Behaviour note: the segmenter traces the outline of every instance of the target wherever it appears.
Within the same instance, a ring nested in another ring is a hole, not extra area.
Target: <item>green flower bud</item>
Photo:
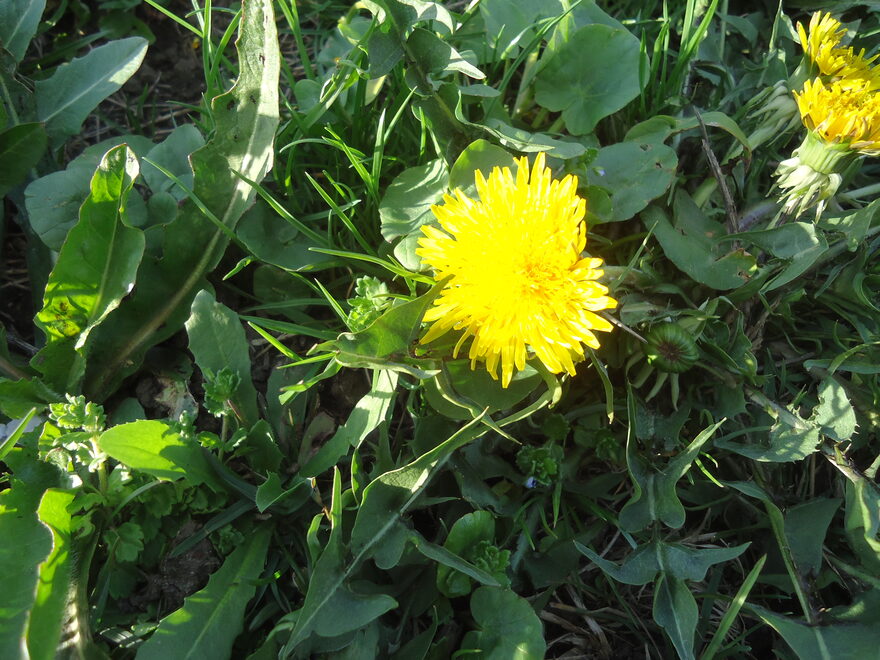
[[[649,364],[661,371],[672,373],[681,373],[689,369],[697,361],[699,354],[695,341],[686,330],[674,323],[666,323],[653,327],[646,337],[647,343],[643,348]]]

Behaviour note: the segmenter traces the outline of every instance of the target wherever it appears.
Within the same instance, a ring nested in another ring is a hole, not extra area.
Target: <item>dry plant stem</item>
[[[719,185],[724,202],[728,223],[727,229],[729,233],[737,233],[740,231],[739,226],[738,214],[731,194],[719,164],[717,158],[711,148],[706,128],[701,115],[694,106],[693,110],[698,121],[701,133],[701,144],[712,172]]]

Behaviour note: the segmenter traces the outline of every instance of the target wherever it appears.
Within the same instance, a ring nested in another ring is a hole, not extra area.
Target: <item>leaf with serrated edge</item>
[[[32,660],[50,660],[56,657],[57,646],[61,636],[71,586],[74,567],[72,541],[71,514],[69,508],[75,497],[75,492],[49,488],[43,495],[38,510],[40,521],[48,527],[53,536],[53,547],[49,556],[40,564],[37,597],[28,622],[27,637],[27,646]]]

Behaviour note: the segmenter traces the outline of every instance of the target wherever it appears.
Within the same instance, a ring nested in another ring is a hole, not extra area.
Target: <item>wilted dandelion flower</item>
[[[807,136],[791,158],[781,162],[776,172],[779,187],[784,190],[785,208],[787,212],[802,212],[814,205],[818,205],[818,214],[824,207],[825,201],[836,193],[846,168],[861,155],[880,155],[880,93],[871,91],[866,81],[860,86],[837,81],[825,85],[820,79],[806,82],[801,93],[794,95],[803,124],[808,130]]]
[[[617,302],[608,295],[608,289],[596,281],[602,274],[602,259],[581,256],[586,244],[585,201],[576,194],[577,178],[570,174],[561,180],[554,180],[543,155],[539,154],[530,172],[527,158],[518,159],[515,178],[509,168],[495,168],[486,180],[478,170],[474,178],[479,199],[472,199],[459,190],[444,197],[444,204],[431,207],[443,230],[423,225],[417,253],[433,269],[436,281],[451,277],[423,319],[432,324],[421,341],[426,344],[454,329],[463,331],[452,354],[457,355],[467,338],[473,338],[468,353],[473,369],[480,360],[496,380],[500,364],[502,386],[508,387],[515,370],[522,370],[533,353],[551,372],[575,374],[574,363],[584,358],[583,344],[598,349],[599,343],[594,331],[611,331],[612,325],[595,312],[616,307]]]

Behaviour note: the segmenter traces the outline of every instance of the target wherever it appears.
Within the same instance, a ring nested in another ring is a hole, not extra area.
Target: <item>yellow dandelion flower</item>
[[[808,33],[800,22],[797,27],[801,44],[806,55],[817,67],[820,75],[832,80],[851,81],[857,85],[861,85],[861,81],[868,81],[870,89],[880,89],[880,73],[871,65],[878,57],[866,58],[864,48],[857,53],[852,47],[840,47],[840,42],[846,33],[846,29],[835,19],[826,13],[816,12],[811,19]]]
[[[825,84],[819,79],[806,82],[801,93],[795,93],[795,97],[802,120],[807,129],[821,138],[824,142],[843,145],[849,149],[868,155],[880,155],[880,93],[872,92],[867,84],[859,86],[846,84],[841,81]]]
[[[584,358],[583,344],[596,349],[600,345],[594,331],[611,331],[612,325],[595,312],[616,307],[606,287],[596,281],[602,274],[602,259],[581,256],[586,244],[585,200],[577,195],[577,178],[571,175],[556,181],[540,153],[530,171],[525,157],[518,160],[515,178],[509,168],[495,168],[486,179],[478,170],[474,178],[479,199],[472,199],[459,190],[431,208],[443,229],[425,225],[417,253],[434,271],[435,280],[450,279],[423,319],[432,325],[420,342],[427,344],[451,330],[463,331],[452,354],[456,356],[467,338],[473,338],[468,352],[472,370],[480,360],[495,380],[500,366],[502,387],[508,387],[515,370],[522,370],[532,353],[553,373],[575,373],[574,363]]]
[[[801,23],[796,26],[803,50],[812,61],[816,62],[824,51],[836,47],[846,33],[846,29],[828,13],[816,12],[811,18],[807,32]]]
[[[836,81],[826,84],[819,78],[805,83],[802,92],[794,94],[801,119],[808,131],[803,141],[790,158],[781,162],[776,171],[777,185],[781,189],[785,212],[801,214],[815,205],[818,219],[829,199],[835,195],[843,179],[843,174],[859,157],[880,155],[880,92],[873,92],[867,80],[857,85],[852,82]]]
[[[857,55],[851,47],[844,48],[832,48],[824,50],[815,61],[822,75],[835,79],[845,84],[851,81],[858,86],[863,80],[868,82],[871,89],[880,88],[880,74],[871,66],[877,56],[866,59],[864,55],[864,48]]]

